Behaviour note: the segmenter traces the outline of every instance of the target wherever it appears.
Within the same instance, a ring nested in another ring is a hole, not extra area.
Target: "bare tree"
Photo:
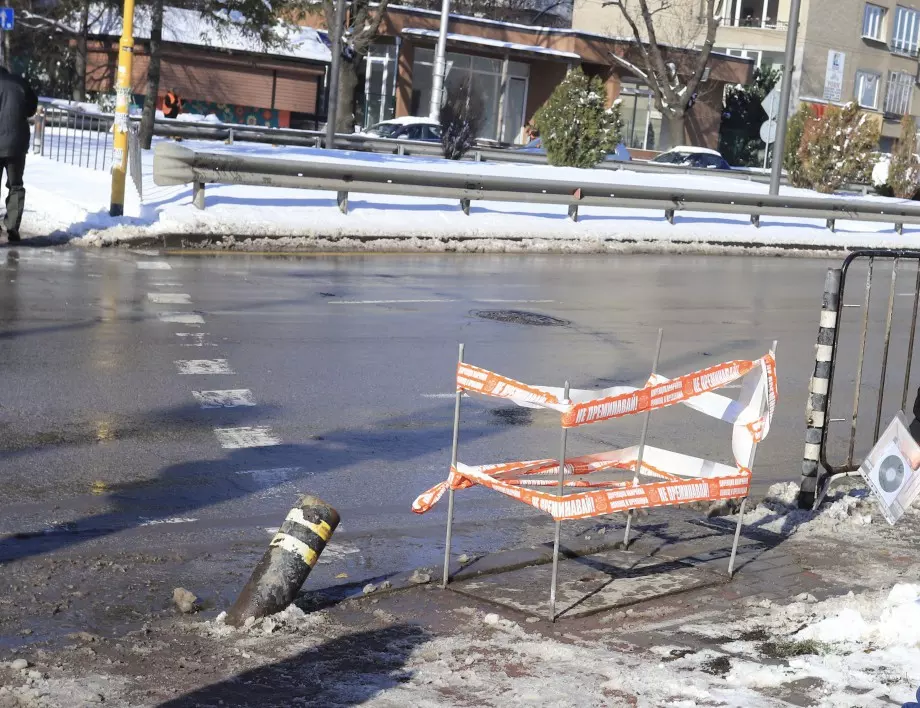
[[[328,99],[338,101],[335,131],[341,133],[350,133],[354,130],[355,120],[355,95],[360,80],[359,71],[362,58],[366,57],[370,46],[379,34],[379,28],[386,11],[389,0],[381,0],[374,4],[367,0],[351,0],[346,6],[346,20],[343,28],[343,57],[340,63],[338,96]],[[335,0],[323,0],[323,7],[326,25],[331,30],[334,23]]]
[[[656,108],[662,114],[665,149],[684,142],[686,113],[695,99],[714,44],[716,32],[720,22],[721,0],[701,0],[701,12],[698,25],[693,24],[692,13],[677,12],[678,0],[608,0],[603,6],[615,5],[636,41],[633,59],[612,53],[611,58],[647,84],[653,95]],[[676,29],[680,36],[668,46],[655,22]]]
[[[148,64],[146,90],[139,133],[139,138],[143,149],[149,150],[152,145],[153,130],[161,75],[161,49],[163,25],[164,5],[163,0],[153,0],[150,7],[150,35],[148,43]]]

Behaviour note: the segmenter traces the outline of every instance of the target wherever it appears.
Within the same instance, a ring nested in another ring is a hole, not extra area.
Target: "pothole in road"
[[[570,324],[569,321],[542,314],[532,312],[516,310],[474,310],[470,313],[477,317],[484,319],[501,322],[537,326],[566,326]]]
[[[496,424],[518,426],[526,426],[531,424],[532,420],[532,412],[530,409],[514,407],[516,408],[505,408],[491,409],[492,422]]]

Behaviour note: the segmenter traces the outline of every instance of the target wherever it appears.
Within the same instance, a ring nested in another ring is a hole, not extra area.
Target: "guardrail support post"
[[[665,209],[665,217],[668,222],[673,225],[674,223],[675,213],[675,209]]]
[[[347,215],[348,211],[348,192],[344,191],[338,191],[337,194],[337,204],[339,209],[342,213]]]
[[[578,222],[578,204],[571,204],[568,208],[568,217],[574,222]]]
[[[758,214],[752,214],[750,218],[751,224],[758,228],[760,227],[760,215]]]
[[[465,215],[469,216],[470,212],[470,200],[466,198],[460,198],[460,205],[462,210]]]
[[[474,161],[477,162],[481,162],[483,161],[482,157],[482,153],[480,150],[476,150],[474,154]]]
[[[205,185],[202,181],[194,180],[192,190],[192,202],[195,207],[200,210],[205,210]]]
[[[799,508],[810,509],[815,503],[819,478],[820,452],[827,426],[827,402],[829,391],[828,383],[834,357],[834,345],[839,309],[839,288],[841,277],[841,269],[827,269],[816,349],[814,374],[811,379],[806,407],[806,436],[798,503]]]
[[[899,235],[903,234],[903,223],[895,223],[894,228],[895,226],[895,230]]]
[[[830,230],[833,234],[835,231],[835,219],[827,219],[826,222],[826,228]]]
[[[228,144],[232,145],[234,142],[234,131],[232,127],[230,127],[228,133]]]
[[[402,144],[398,144],[397,147],[396,154],[400,156],[404,156],[405,154],[405,146]]]

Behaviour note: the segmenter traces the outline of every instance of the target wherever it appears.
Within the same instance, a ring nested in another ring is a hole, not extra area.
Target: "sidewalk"
[[[548,555],[545,546],[497,554],[470,562],[446,591],[436,587],[437,569],[426,569],[435,580],[426,584],[399,581],[330,604],[331,595],[308,588],[295,607],[238,631],[203,616],[177,616],[150,622],[139,630],[109,639],[76,632],[67,648],[33,646],[0,659],[25,658],[31,666],[23,670],[0,668],[0,706],[89,705],[101,699],[113,706],[466,706],[790,706],[893,706],[912,699],[920,681],[920,586],[897,583],[919,577],[920,560],[914,546],[920,513],[913,509],[894,530],[872,516],[872,502],[859,493],[840,495],[817,515],[793,510],[780,496],[752,511],[741,541],[734,579],[725,577],[735,521],[732,517],[708,519],[697,509],[665,509],[635,519],[633,544],[627,553],[610,547],[622,538],[622,516],[598,524],[577,538],[562,536],[569,554],[604,546],[608,549],[560,562],[560,618],[554,625],[545,620],[550,566],[545,563],[496,574],[475,575],[482,568],[509,566]],[[778,526],[793,534],[784,536],[769,530]]]

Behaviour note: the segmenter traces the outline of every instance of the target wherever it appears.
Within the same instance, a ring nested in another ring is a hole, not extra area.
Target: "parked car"
[[[665,164],[706,169],[712,169],[731,170],[730,166],[720,153],[714,150],[700,147],[688,146],[678,146],[665,151],[650,161],[657,164]]]
[[[546,154],[542,146],[542,141],[540,137],[535,137],[526,144],[520,147],[514,148],[516,151],[537,154]],[[608,153],[607,160],[618,161],[630,161],[632,158],[625,145],[621,143],[616,146],[614,153]]]
[[[407,116],[383,121],[372,126],[361,133],[368,136],[408,140],[416,140],[434,142],[441,142],[441,130],[438,122],[426,117]]]

